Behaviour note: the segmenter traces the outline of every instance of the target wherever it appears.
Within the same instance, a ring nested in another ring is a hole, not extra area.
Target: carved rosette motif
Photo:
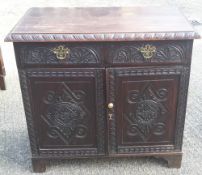
[[[43,99],[43,102],[48,106],[47,108],[47,112],[41,116],[44,121],[48,124],[49,128],[49,130],[47,134],[50,138],[55,139],[59,138],[66,144],[71,144],[71,141],[75,138],[82,139],[86,137],[87,136],[88,128],[85,123],[90,114],[89,112],[82,103],[82,101],[85,97],[86,96],[85,92],[80,90],[78,91],[72,91],[64,82],[63,85],[63,94],[57,94],[57,92],[52,91],[48,91],[46,95]]]
[[[129,91],[128,94],[127,100],[129,104],[134,105],[135,110],[132,112],[127,113],[129,114],[125,114],[125,119],[127,120],[128,124],[127,133],[130,137],[137,136],[137,135],[141,137],[143,141],[147,141],[150,135],[153,134],[157,136],[162,135],[165,133],[165,124],[162,120],[163,117],[165,119],[167,111],[166,107],[164,106],[163,102],[167,101],[167,97],[168,91],[166,88],[163,88],[155,90],[154,89],[151,84],[147,84],[145,88],[141,91],[135,90]],[[161,119],[160,121],[159,119],[160,117]]]
[[[146,45],[148,44],[144,45],[145,44],[140,45],[136,44],[125,46],[116,47],[112,53],[112,62],[115,63],[135,63],[154,62],[161,62],[168,61],[181,62],[185,57],[185,49],[183,45],[184,44],[177,44],[175,43],[171,44],[163,44],[161,45],[151,44],[152,47],[154,45],[156,49],[151,58],[146,60],[140,50],[140,46],[148,46]]]
[[[67,55],[66,59],[62,60],[57,59],[56,55],[52,52],[52,47],[48,46],[49,47],[38,47],[40,46],[32,47],[26,47],[26,46],[21,48],[21,55],[25,55],[23,56],[22,57],[22,62],[28,64],[64,64],[64,62],[68,63],[69,64],[87,64],[85,63],[92,64],[99,63],[100,61],[99,55],[95,48],[88,47],[70,47],[69,50],[70,50],[68,55]]]

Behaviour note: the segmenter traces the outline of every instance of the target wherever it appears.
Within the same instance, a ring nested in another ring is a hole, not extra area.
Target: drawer
[[[103,63],[103,53],[102,49],[103,49],[102,45],[98,43],[16,43],[14,44],[15,48],[18,65],[19,66],[35,66],[50,67],[52,66],[57,67],[57,66],[61,67],[76,66],[86,66],[84,65],[91,66],[89,65],[96,66],[101,66]]]
[[[120,65],[118,64],[130,66],[133,65],[149,65],[156,64],[154,65],[161,64],[183,64],[190,63],[191,57],[191,55],[192,41],[188,41],[186,40],[184,41],[163,41],[133,42],[126,42],[116,43],[110,44],[107,48],[107,54],[108,60],[107,58],[107,63],[111,65]]]

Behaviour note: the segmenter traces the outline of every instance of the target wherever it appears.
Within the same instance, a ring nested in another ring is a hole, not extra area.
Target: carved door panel
[[[183,76],[184,68],[180,67],[176,67],[172,68],[126,68],[122,69],[116,68],[107,70],[108,82],[108,97],[107,101],[114,104],[112,109],[108,109],[108,115],[111,115],[108,121],[109,135],[109,154],[116,154],[148,152],[152,152],[171,151],[177,148],[177,143],[180,138],[177,135],[175,138],[175,132],[177,133],[176,127],[181,127],[179,123],[180,119],[177,114],[178,98],[179,93],[186,97],[180,86],[188,86],[182,84],[184,80]]]
[[[104,121],[105,114],[103,105],[104,101],[103,84],[103,69],[30,69],[25,72],[30,89],[29,89],[31,100],[33,124],[36,136],[38,149],[40,155],[67,156],[85,156],[101,154],[105,154],[105,119]]]

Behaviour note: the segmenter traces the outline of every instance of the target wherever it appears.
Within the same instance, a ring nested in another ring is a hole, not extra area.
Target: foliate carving
[[[85,47],[76,47],[72,49],[71,50],[69,58],[69,61],[73,63],[97,63],[99,62],[99,58],[98,54],[94,49]]]
[[[99,54],[96,49],[89,47],[68,47],[69,51],[68,55],[67,53],[65,59],[58,59],[57,57],[52,50],[53,50],[54,47],[49,46],[45,47],[39,46],[31,47],[25,46],[20,49],[20,51],[22,56],[21,57],[23,63],[30,64],[65,64],[63,63],[70,64],[92,64],[99,63],[100,61]]]
[[[76,138],[81,139],[85,138],[87,136],[88,128],[85,123],[90,114],[83,104],[82,100],[84,99],[86,95],[84,91],[79,90],[75,91],[72,91],[64,82],[63,84],[63,88],[62,90],[63,94],[57,94],[57,92],[52,91],[48,91],[46,96],[43,98],[43,102],[48,106],[47,108],[47,112],[41,116],[44,121],[49,125],[49,130],[47,134],[50,138],[55,139],[59,138],[66,144],[71,144],[71,141]]]
[[[155,90],[152,86],[151,84],[147,84],[145,88],[140,92],[136,90],[134,91],[130,91],[129,90],[127,99],[129,104],[133,105],[135,110],[126,114],[125,115],[125,119],[127,120],[128,126],[127,134],[132,137],[137,135],[141,137],[143,141],[147,141],[148,137],[152,134],[157,135],[163,135],[165,132],[165,123],[161,121],[163,117],[165,120],[166,113],[168,112],[166,108],[163,103],[163,102],[167,101],[167,98],[168,90],[164,88],[159,89]],[[160,120],[158,119],[161,118]]]
[[[149,45],[146,45],[142,44],[142,46],[139,42],[139,44],[134,44],[126,46],[118,46],[113,49],[112,50],[112,62],[115,63],[135,63],[154,62],[159,62],[170,61],[181,62],[185,58],[185,54],[186,50],[184,45],[182,44],[170,43],[172,44],[164,44],[160,45],[152,44],[155,45],[150,47],[152,48],[154,47],[152,54],[151,54],[149,59],[146,59],[142,52],[140,48],[144,48]]]

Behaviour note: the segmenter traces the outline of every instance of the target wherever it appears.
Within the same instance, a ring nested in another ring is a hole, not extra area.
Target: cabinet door
[[[108,113],[109,151],[110,154],[144,153],[155,152],[167,152],[181,149],[181,142],[184,123],[184,119],[186,103],[186,95],[188,84],[189,69],[181,67],[174,67],[172,68],[115,68],[107,69],[108,91],[108,97],[107,101],[113,105],[108,105],[109,108],[107,112]]]
[[[32,149],[32,152],[44,156],[62,156],[66,157],[70,156],[86,156],[101,155],[105,153],[105,123],[104,119],[105,115],[103,104],[104,103],[103,82],[103,69],[29,69],[25,71],[20,71],[20,76],[27,120]]]

